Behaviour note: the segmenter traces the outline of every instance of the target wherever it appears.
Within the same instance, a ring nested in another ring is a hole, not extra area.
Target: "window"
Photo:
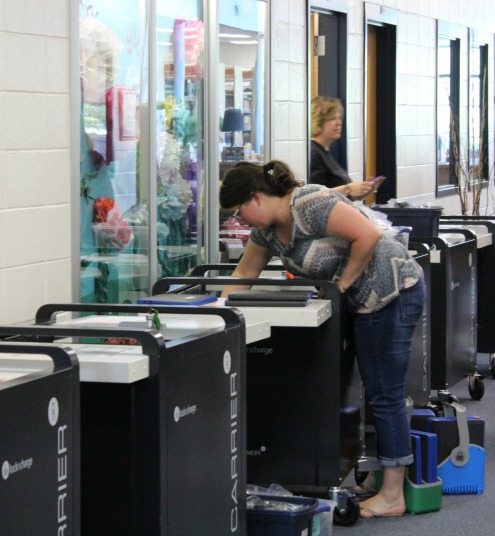
[[[218,110],[220,123],[219,152],[221,167],[221,179],[224,171],[229,169],[235,162],[245,160],[260,162],[265,160],[264,118],[265,70],[265,57],[266,53],[265,42],[267,7],[266,2],[238,2],[234,10],[229,2],[223,0],[219,14],[219,38],[220,42],[219,53],[219,101]]]
[[[438,26],[437,59],[437,192],[450,191],[458,184],[458,167],[456,163],[461,159],[465,159],[461,145],[460,120],[460,63],[462,40],[466,30],[461,27],[439,21]]]
[[[265,102],[266,88],[265,88],[267,57],[267,2],[260,0],[246,0],[239,2],[228,0],[219,0],[219,54],[218,77],[219,82],[218,107],[219,133],[218,138],[219,176],[220,182],[238,161],[245,161],[262,164],[266,161]],[[243,253],[243,247],[249,238],[250,228],[243,222],[231,217],[229,213],[220,210],[219,217],[221,244],[226,247],[228,260],[236,260]]]
[[[469,141],[468,145],[469,159],[469,166],[472,182],[487,180],[488,176],[488,162],[489,158],[488,143],[488,69],[489,37],[481,32],[470,30],[469,73]]]

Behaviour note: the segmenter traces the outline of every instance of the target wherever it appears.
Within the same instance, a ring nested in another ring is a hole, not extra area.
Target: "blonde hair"
[[[322,133],[322,128],[324,123],[339,116],[343,117],[344,113],[343,107],[340,100],[336,98],[330,98],[322,96],[317,96],[312,98],[311,103],[311,137],[317,136]]]

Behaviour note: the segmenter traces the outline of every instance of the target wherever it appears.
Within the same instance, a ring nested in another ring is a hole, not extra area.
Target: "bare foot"
[[[391,502],[386,500],[380,492],[378,494],[365,501],[360,503],[361,512],[360,516],[363,518],[383,517],[394,516],[402,516],[405,512],[405,503],[403,500],[399,500]]]

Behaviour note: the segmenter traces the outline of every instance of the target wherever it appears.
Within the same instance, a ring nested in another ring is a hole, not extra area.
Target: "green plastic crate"
[[[404,491],[406,506],[406,512],[410,514],[418,514],[437,511],[441,508],[442,492],[442,482],[439,477],[435,483],[424,483],[419,485],[413,483],[406,477],[404,485]],[[382,482],[382,471],[376,471],[376,489],[379,490]]]

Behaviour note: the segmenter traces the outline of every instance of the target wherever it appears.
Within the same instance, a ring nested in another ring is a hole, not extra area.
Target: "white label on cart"
[[[231,497],[232,501],[231,514],[231,532],[234,533],[238,531],[239,525],[239,520],[238,497],[239,495],[238,482],[238,402],[239,390],[237,372],[230,374],[230,420],[231,438],[230,443],[231,465],[231,482],[232,486]]]
[[[225,374],[229,374],[231,369],[232,361],[231,356],[229,350],[225,351],[223,359],[223,365]]]
[[[49,402],[48,409],[48,419],[51,426],[55,426],[57,424],[59,416],[59,405],[58,401],[56,397],[52,397]]]
[[[179,422],[180,419],[188,415],[195,414],[197,409],[196,405],[192,405],[187,407],[183,409],[181,409],[177,406],[175,407],[174,412],[174,418],[175,422]]]
[[[27,469],[31,469],[33,462],[33,458],[29,458],[25,459],[22,459],[18,462],[11,463],[5,460],[2,465],[2,476],[5,481],[10,475],[22,470]]]
[[[248,352],[252,354],[262,354],[266,356],[272,355],[274,351],[272,347],[263,347],[251,346],[247,348],[247,352]]]
[[[59,535],[65,534],[67,527],[68,508],[66,502],[68,498],[68,450],[66,440],[67,425],[62,425],[58,427],[57,434],[57,452],[58,456],[57,465],[58,494],[57,501],[57,520],[59,525],[58,530]]]
[[[262,446],[258,449],[248,450],[246,452],[247,456],[260,456],[267,451],[267,447],[266,446]]]
[[[8,461],[4,461],[3,465],[2,466],[2,476],[5,481],[8,478],[10,470],[10,465]]]

